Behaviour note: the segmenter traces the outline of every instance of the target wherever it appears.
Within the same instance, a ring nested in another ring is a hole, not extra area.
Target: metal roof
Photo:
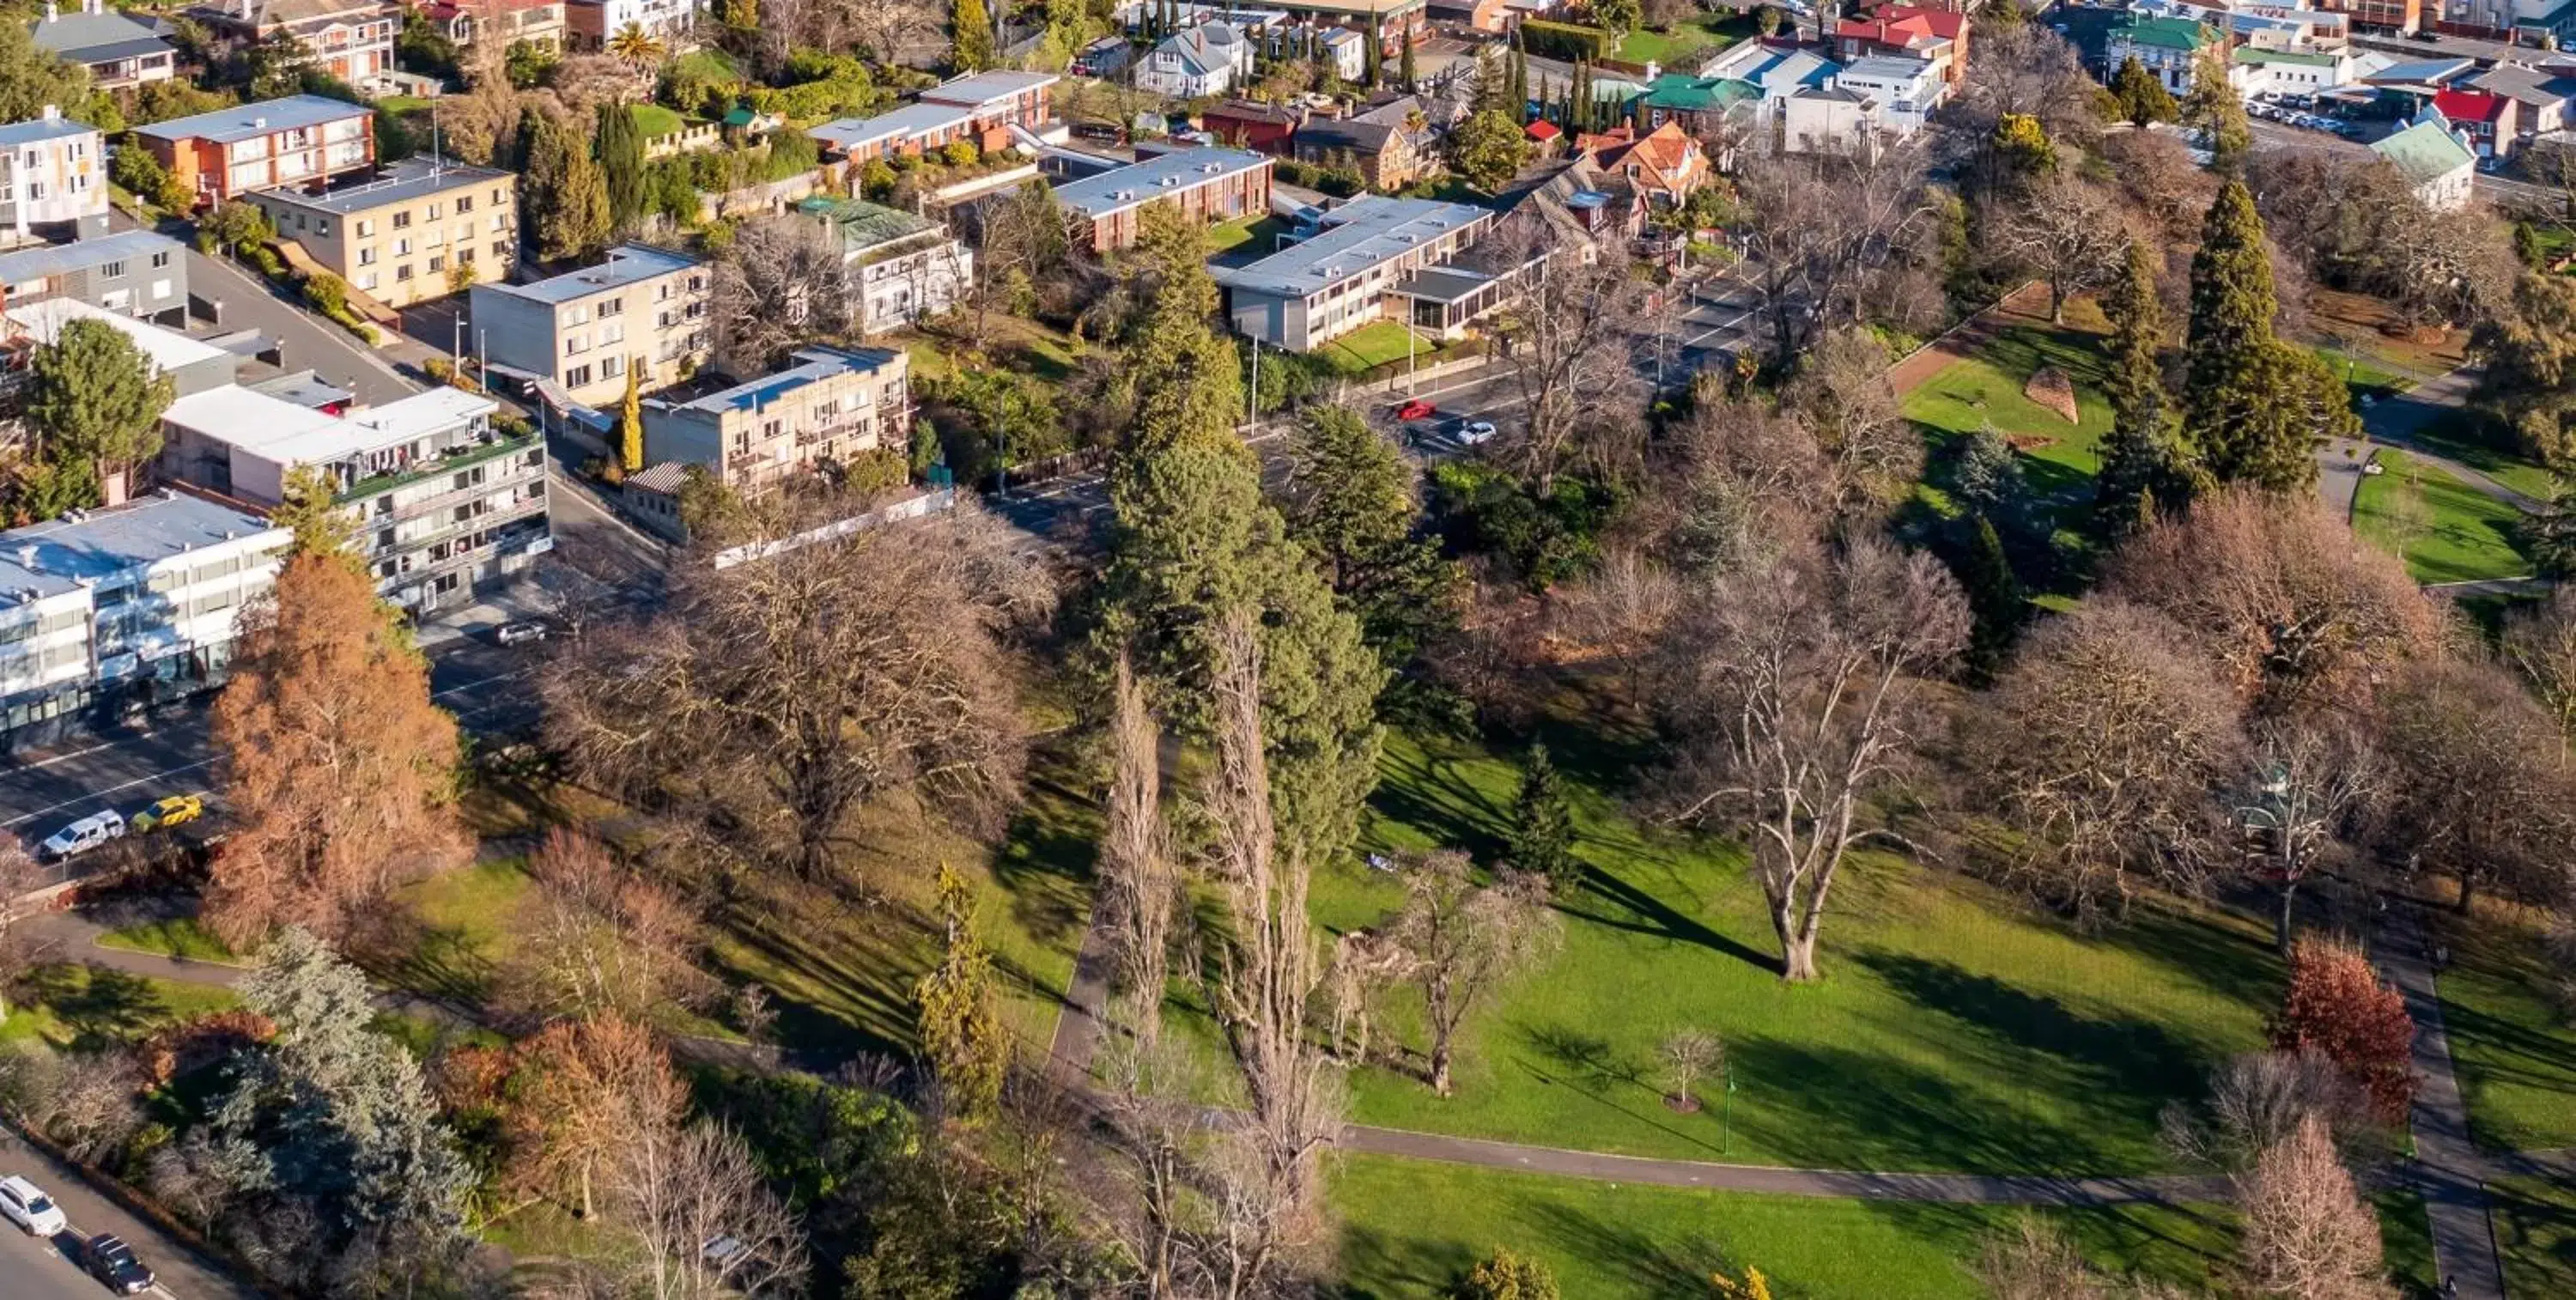
[[[917,214],[861,200],[816,196],[798,202],[797,211],[825,223],[838,238],[844,255],[858,254],[938,229],[938,224]]]
[[[2421,185],[2475,164],[2475,154],[2453,134],[2439,114],[2428,114],[2409,126],[2369,145],[2374,153],[2389,161],[2412,184]]]
[[[82,270],[120,259],[142,258],[156,252],[178,254],[185,252],[180,242],[150,231],[130,230],[65,243],[39,245],[0,253],[0,286]]]
[[[233,143],[291,129],[316,127],[337,121],[371,116],[371,107],[315,95],[298,95],[243,105],[133,128],[135,134],[163,140],[205,139],[223,143]]]
[[[1440,237],[1491,220],[1495,214],[1484,208],[1438,201],[1369,195],[1326,213],[1327,229],[1308,239],[1242,267],[1216,271],[1220,283],[1259,292],[1301,296],[1366,271]]]
[[[629,286],[705,264],[699,259],[678,252],[630,242],[609,250],[605,263],[525,285],[488,284],[476,286],[477,291],[497,292],[544,304],[557,305],[611,289]]]
[[[1238,149],[1201,147],[1164,154],[1056,187],[1053,191],[1057,203],[1096,219],[1200,185],[1212,183],[1271,166],[1271,160],[1263,154]]]
[[[905,355],[898,350],[877,348],[849,349],[813,345],[791,354],[800,364],[672,407],[676,410],[715,415],[764,407],[803,387],[848,373],[873,372],[902,361]]]
[[[929,102],[975,106],[997,99],[1052,85],[1062,79],[1057,74],[1002,70],[976,73],[961,77],[920,92],[920,100]]]
[[[72,12],[37,21],[30,26],[35,46],[79,62],[96,62],[141,53],[170,50],[174,47],[151,26],[116,12]]]
[[[263,198],[314,211],[345,215],[409,201],[452,190],[470,188],[494,181],[517,182],[514,173],[429,157],[415,157],[383,165],[374,177],[333,185],[318,195],[291,188],[263,191]]]
[[[867,119],[841,119],[813,129],[807,134],[815,140],[846,152],[869,142],[927,134],[933,131],[962,125],[971,119],[971,110],[959,105],[916,102]]]
[[[0,147],[9,147],[81,135],[97,133],[97,128],[71,118],[57,116],[49,118],[39,118],[0,126]]]
[[[54,298],[6,309],[6,318],[41,343],[53,343],[67,324],[75,319],[99,320],[127,335],[158,370],[165,373],[208,361],[233,359],[230,353],[182,334],[69,298]]]
[[[1932,64],[1926,59],[1881,55],[1860,58],[1847,65],[1840,74],[1844,77],[1855,77],[1876,81],[1911,81],[1920,79],[1931,71]]]
[[[202,548],[272,533],[282,540],[286,534],[257,515],[182,492],[149,497],[113,508],[82,512],[79,519],[60,519],[0,532],[0,607],[21,604],[30,591],[37,597],[65,593],[86,582],[95,582]]]

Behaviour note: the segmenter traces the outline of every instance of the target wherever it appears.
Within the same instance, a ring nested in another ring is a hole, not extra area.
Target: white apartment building
[[[1305,353],[1389,314],[1390,302],[1401,313],[1408,301],[1394,292],[1409,272],[1440,266],[1491,227],[1497,216],[1491,209],[1437,201],[1367,195],[1323,214],[1323,227],[1311,237],[1247,265],[1214,272],[1226,295],[1226,309],[1234,330],[1271,346]]]
[[[1929,114],[1943,103],[1950,85],[1930,61],[1902,56],[1869,56],[1852,61],[1835,76],[1834,84],[1868,98],[1879,106],[1881,124],[1901,136],[1910,136],[1924,126]]]
[[[97,129],[64,116],[58,107],[47,105],[38,119],[0,126],[0,243],[20,242],[36,237],[41,227],[74,227],[103,221],[108,208],[108,187],[102,135]]]
[[[845,263],[857,271],[856,291],[864,297],[859,325],[863,333],[874,334],[903,328],[952,308],[971,282],[974,254],[938,223],[909,212],[859,200],[815,197],[798,204],[798,211],[823,223],[840,245]]]

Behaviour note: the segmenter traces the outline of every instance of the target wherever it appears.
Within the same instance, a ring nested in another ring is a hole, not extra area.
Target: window
[[[407,263],[397,267],[396,274],[396,280],[400,282],[412,280],[414,273],[414,267]]]
[[[356,282],[359,289],[371,292],[378,288],[380,280],[377,272],[367,271],[359,275]]]
[[[395,213],[392,219],[393,229],[400,230],[409,228],[411,224],[411,214],[407,211]]]
[[[625,358],[621,355],[612,355],[603,359],[599,366],[603,378],[618,378],[623,375],[625,367]]]
[[[564,351],[567,356],[578,355],[590,349],[587,335],[577,333],[565,336],[564,343]]]
[[[593,369],[588,363],[567,369],[564,373],[563,381],[566,386],[576,388],[587,386],[593,381]]]
[[[377,257],[377,251],[373,246],[363,247],[359,250],[358,265],[367,266],[375,264]]]
[[[445,260],[442,256],[434,255],[428,259],[427,270],[434,274],[444,270]]]
[[[476,259],[476,250],[469,246],[460,246],[456,251],[457,261],[462,265],[473,265]]]
[[[495,206],[507,205],[508,200],[508,190],[504,188],[497,188],[492,192],[491,201]]]
[[[620,314],[622,310],[622,298],[609,298],[599,305],[597,314],[603,318]]]
[[[372,219],[362,219],[357,224],[356,234],[361,238],[371,237],[374,233],[374,223]]]
[[[506,261],[509,256],[509,244],[505,241],[494,241],[490,246],[493,257]]]
[[[407,238],[400,238],[395,241],[394,252],[397,257],[408,257],[413,250],[411,240]]]
[[[603,346],[622,342],[625,336],[622,321],[603,326],[598,335],[598,343]]]
[[[316,219],[315,228],[317,235],[328,238],[331,232],[328,218]]]
[[[123,277],[127,268],[122,260],[106,262],[100,269],[102,278],[114,279]]]
[[[457,197],[455,210],[459,215],[473,211],[474,199],[470,194]]]
[[[442,215],[441,206],[433,201],[426,206],[425,219],[433,222],[439,220]]]
[[[170,263],[170,254],[165,251],[152,253],[150,264],[153,269],[166,269]]]

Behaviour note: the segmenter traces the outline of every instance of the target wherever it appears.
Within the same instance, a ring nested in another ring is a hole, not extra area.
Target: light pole
[[[1722,1122],[1721,1155],[1729,1154],[1731,1150],[1731,1120],[1732,1100],[1737,1088],[1729,1065],[1725,1066],[1724,1099],[1722,1105]]]

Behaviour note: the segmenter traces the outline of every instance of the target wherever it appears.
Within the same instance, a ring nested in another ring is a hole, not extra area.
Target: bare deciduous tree
[[[2235,799],[2237,819],[2255,836],[2263,874],[2277,885],[2276,943],[2285,958],[2292,947],[2295,894],[2305,879],[2336,862],[2342,849],[2379,794],[2381,766],[2371,739],[2357,728],[2328,718],[2309,722],[2276,722],[2263,729],[2252,767],[2241,782]]]
[[[2044,1220],[2025,1213],[2010,1227],[1986,1239],[1975,1272],[1996,1300],[2109,1300],[2111,1291],[2078,1248]]]
[[[784,215],[747,223],[739,229],[731,245],[718,257],[714,279],[713,310],[716,333],[725,356],[754,373],[766,373],[799,343],[857,333],[864,301],[855,271],[844,260],[840,244],[825,225],[797,215]]]
[[[686,1106],[686,1092],[665,1054],[642,1025],[608,1013],[594,1020],[557,1022],[519,1045],[521,1083],[506,1095],[506,1124],[512,1135],[516,1182],[529,1189],[557,1195],[571,1191],[574,1206],[585,1219],[594,1213],[594,1185],[598,1173],[632,1144],[661,1139],[676,1131]]]
[[[514,942],[502,958],[497,1001],[533,1019],[611,1014],[642,1019],[672,1005],[703,1009],[721,992],[718,983],[696,964],[704,941],[695,915],[667,891],[622,867],[598,841],[557,827],[532,860],[533,898],[513,919]]]
[[[1623,258],[1592,255],[1592,250],[1560,237],[1541,221],[1520,222],[1493,243],[1492,255],[1504,266],[1523,266],[1518,296],[1494,325],[1504,367],[1524,413],[1525,428],[1510,449],[1523,478],[1543,497],[1573,454],[1577,442],[1600,423],[1628,419],[1646,400],[1632,344],[1644,307],[1644,292]]]
[[[627,1247],[622,1260],[633,1287],[658,1300],[709,1300],[726,1295],[793,1294],[807,1270],[803,1232],[797,1218],[769,1189],[746,1142],[727,1128],[703,1122],[685,1129],[672,1126],[640,1132],[619,1151],[607,1174],[611,1216]]]
[[[2447,872],[2459,882],[2458,907],[2465,913],[2481,888],[2496,887],[2534,903],[2562,898],[2566,881],[2560,862],[2568,827],[2576,822],[2576,795],[2558,761],[2559,734],[2552,720],[2505,670],[2491,663],[2459,659],[2406,664],[2396,669],[2382,692],[2382,745],[2387,757],[2387,800],[2379,838],[2385,849],[2424,869]]]
[[[42,908],[20,905],[16,902],[52,881],[51,875],[28,854],[22,845],[14,841],[0,845],[0,1018],[8,1014],[9,999],[19,981],[46,957],[52,947],[29,922],[42,915]]]
[[[1451,1095],[1456,1033],[1466,1017],[1495,986],[1544,957],[1558,937],[1555,914],[1547,906],[1548,884],[1542,879],[1507,872],[1488,885],[1476,885],[1471,864],[1463,853],[1437,852],[1403,869],[1406,899],[1388,934],[1410,959],[1411,978],[1424,996],[1431,1082],[1439,1096]]]
[[[1115,664],[1110,735],[1113,769],[1100,856],[1112,934],[1116,935],[1118,971],[1135,1037],[1148,1048],[1160,1041],[1160,1012],[1168,981],[1172,924],[1181,886],[1161,808],[1160,734],[1128,659],[1122,654]]]
[[[2194,240],[2217,188],[2216,178],[2193,163],[2187,146],[2174,135],[2151,131],[2127,131],[2106,136],[2100,147],[2122,192],[2153,225],[2170,247]]]
[[[2394,1294],[2383,1274],[2379,1221],[2370,1206],[2361,1199],[2323,1121],[2311,1114],[2286,1138],[2263,1151],[2250,1172],[2237,1178],[2237,1196],[2244,1222],[2240,1248],[2244,1279],[2252,1294],[2286,1300],[2384,1300]]]
[[[2235,1173],[2251,1168],[2263,1152],[2291,1138],[2304,1120],[2321,1118],[2338,1138],[2349,1141],[2374,1124],[2372,1102],[2366,1091],[2332,1061],[2314,1052],[2269,1051],[2237,1055],[2213,1072],[2205,1108],[2198,1114],[2179,1102],[2167,1108],[2160,1123],[2165,1144],[2184,1159]]]
[[[1719,577],[1700,590],[1665,640],[1664,727],[1676,750],[1667,779],[1677,820],[1738,830],[1753,843],[1754,866],[1782,952],[1783,976],[1792,982],[1815,978],[1814,944],[1838,870],[1851,847],[1874,832],[1869,805],[1914,751],[1917,675],[1940,670],[1966,645],[1971,620],[1956,584],[1935,560],[1861,537],[1836,554],[1804,547],[1762,568]]]
[[[1784,359],[1803,357],[1820,331],[1856,320],[1873,279],[1896,264],[1914,227],[1928,223],[1935,209],[1925,195],[1923,148],[1901,143],[1866,157],[1831,154],[1791,154],[1747,160],[1739,180],[1750,217],[1743,236],[1747,264],[1755,268],[1754,285],[1772,329],[1774,356]]]
[[[1891,360],[1884,345],[1867,332],[1851,329],[1829,332],[1816,345],[1787,396],[1787,406],[1798,414],[1825,460],[1832,504],[1837,513],[1882,510],[1904,497],[1921,474],[1924,458],[1923,439],[1903,412],[1886,375]]]
[[[904,54],[940,39],[941,15],[923,0],[841,0],[847,23],[880,64],[892,66],[900,62]]]
[[[1659,1045],[1657,1056],[1667,1084],[1666,1103],[1682,1113],[1694,1113],[1702,1107],[1694,1089],[1697,1081],[1724,1063],[1723,1041],[1715,1034],[1698,1028],[1687,1028],[1670,1033]]]
[[[2124,254],[2129,236],[2118,211],[2100,187],[2083,178],[2055,171],[2033,186],[2027,198],[2016,204],[2003,223],[2002,248],[2034,271],[2049,285],[2051,321],[2062,323],[2068,297],[2107,284]]]
[[[2503,656],[2519,671],[2554,718],[2560,734],[2559,760],[2562,770],[2568,766],[2569,739],[2576,736],[2576,590],[2561,585],[2545,602],[2508,614],[2502,639]]]

